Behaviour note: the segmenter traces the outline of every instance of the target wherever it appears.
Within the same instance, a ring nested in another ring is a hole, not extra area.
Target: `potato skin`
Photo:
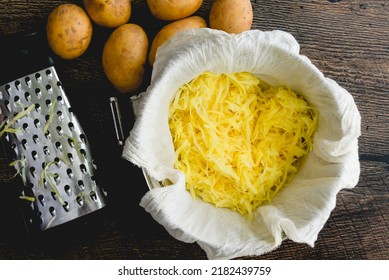
[[[87,49],[90,43],[92,36],[92,24],[86,12],[80,6],[73,4],[61,4],[54,9],[50,14],[46,26],[46,33],[49,46],[55,54],[64,59],[74,59],[82,55]]]
[[[149,54],[148,60],[150,65],[153,65],[158,47],[164,43],[175,34],[180,32],[186,30],[194,28],[202,28],[207,27],[206,21],[202,18],[198,16],[192,16],[187,18],[174,21],[164,26],[157,34],[154,38],[151,47]]]
[[[128,22],[131,16],[131,0],[83,0],[84,5],[87,12],[92,20],[97,24],[104,27],[113,28],[117,27]]]
[[[147,0],[148,5],[150,10],[154,17],[163,20],[172,21],[185,18],[193,14],[199,9],[202,4],[203,0]]]
[[[128,23],[120,26],[114,30],[104,45],[102,56],[102,62],[104,71],[108,79],[119,92],[124,93],[130,93],[139,88],[143,81],[148,48],[148,39],[144,30],[137,24]]]
[[[209,23],[211,28],[216,29],[223,30],[229,33],[237,34],[250,29],[252,24],[253,18],[253,13],[252,6],[250,0],[215,0],[211,8],[209,18]]]

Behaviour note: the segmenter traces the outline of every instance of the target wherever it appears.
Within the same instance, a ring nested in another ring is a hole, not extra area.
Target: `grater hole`
[[[48,108],[49,107],[50,107],[52,103],[53,102],[49,99],[48,98],[45,102]]]
[[[69,121],[68,126],[71,131],[74,129],[74,124],[71,122],[70,123]]]
[[[83,155],[85,159],[86,157],[86,151],[84,149],[80,149],[81,156],[82,155]]]
[[[34,122],[34,124],[36,128],[40,128],[40,120],[39,119],[35,119]]]
[[[35,160],[36,160],[38,156],[37,151],[33,150],[31,153],[31,155],[34,161]]]
[[[79,206],[83,206],[84,202],[84,200],[82,196],[80,195],[78,195],[76,199],[76,201]]]
[[[93,201],[97,201],[97,195],[95,191],[91,191],[89,195],[90,195],[90,196]]]
[[[56,158],[55,156],[54,161],[57,167],[60,167],[61,166],[61,162],[59,158],[57,156]]]
[[[54,173],[53,176],[53,178],[56,184],[58,185],[60,182],[60,177],[58,173]]]
[[[28,123],[23,123],[22,127],[24,131],[25,130],[27,133],[28,131]]]
[[[55,144],[55,147],[59,150],[61,151],[62,149],[62,145],[58,140]]]
[[[52,75],[52,74],[51,70],[47,69],[45,73],[47,77],[51,77]]]
[[[86,138],[85,134],[80,134],[79,136],[82,142],[85,143],[86,143]]]
[[[87,169],[85,165],[83,164],[81,164],[80,167],[80,169],[83,174],[87,174]]]
[[[36,96],[39,98],[41,98],[42,94],[40,89],[38,88],[36,88],[35,91]]]
[[[66,201],[64,201],[63,207],[66,212],[68,212],[70,209],[69,203]]]
[[[52,93],[52,86],[49,84],[47,84],[46,87],[46,89],[48,93]]]
[[[69,168],[68,168],[66,172],[67,172],[67,175],[71,178],[73,178],[74,177],[73,170]]]
[[[10,111],[10,101],[9,100],[5,100],[4,103],[5,106],[8,111]]]
[[[67,140],[70,147],[74,147],[74,143],[73,139],[69,138],[67,139],[69,140]]]
[[[35,144],[39,143],[39,139],[38,135],[34,134],[32,137],[32,139]]]
[[[52,205],[49,209],[49,211],[52,216],[56,216],[56,211],[54,207]]]
[[[42,79],[41,74],[40,73],[36,73],[35,76],[35,78],[39,83]]]
[[[63,118],[63,116],[62,111],[57,111],[57,116],[61,121]]]
[[[57,200],[57,194],[56,193],[52,191],[51,194],[52,198],[55,200]]]
[[[45,199],[43,195],[42,194],[38,196],[38,200],[43,207],[45,203]]]
[[[10,94],[10,91],[11,87],[8,83],[5,87],[7,93]]]
[[[30,167],[29,171],[30,171],[31,176],[34,177],[36,176],[36,171],[35,167]]]
[[[57,85],[58,87],[62,87],[62,83],[59,81],[57,81]]]
[[[21,142],[24,149],[27,149],[27,140],[26,139],[22,139],[22,141]]]
[[[51,140],[51,132],[49,131],[48,130],[45,134],[45,138],[49,140]]]
[[[48,147],[49,146],[44,146],[43,149],[44,154],[46,155],[50,155],[50,151]]]
[[[19,96],[16,95],[14,98],[14,102],[19,102],[20,100]]]
[[[67,155],[70,161],[72,162],[73,160],[73,155],[70,153],[67,154]]]
[[[73,113],[73,108],[72,107],[68,107],[68,111],[70,115],[71,114]]]
[[[29,92],[25,92],[24,96],[25,96],[26,101],[29,102],[31,101],[31,94]]]
[[[61,104],[63,104],[63,100],[62,96],[57,96],[57,101]]]
[[[40,104],[38,103],[37,103],[35,105],[35,109],[39,114],[41,110]]]
[[[20,90],[20,86],[21,84],[19,80],[16,80],[15,82],[15,86],[17,90]]]
[[[25,82],[28,87],[32,86],[31,85],[31,78],[29,77],[25,77]]]
[[[71,195],[71,189],[69,185],[65,185],[64,188],[66,194]]]
[[[84,190],[85,189],[84,182],[81,180],[78,181],[78,185],[80,189],[80,190]]]
[[[61,135],[62,133],[62,127],[61,126],[57,126],[56,129],[58,134]]]

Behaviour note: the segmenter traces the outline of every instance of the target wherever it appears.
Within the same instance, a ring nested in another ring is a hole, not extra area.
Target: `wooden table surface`
[[[268,31],[277,29],[289,32],[301,43],[301,53],[309,57],[312,61],[326,76],[335,80],[352,94],[362,116],[362,135],[359,141],[361,172],[359,183],[354,189],[344,190],[338,194],[336,207],[319,235],[314,248],[287,240],[278,249],[255,259],[389,259],[389,32],[389,2],[381,0],[298,0],[294,1],[284,0],[271,1],[257,0],[252,2],[254,13],[253,29]],[[0,259],[205,259],[206,255],[197,244],[187,244],[174,239],[139,206],[139,201],[148,189],[139,169],[121,158],[121,150],[116,144],[108,100],[110,96],[118,96],[125,119],[125,132],[129,131],[134,122],[128,95],[124,96],[117,93],[104,76],[101,63],[101,52],[105,41],[112,30],[100,28],[94,25],[93,39],[87,52],[80,58],[70,61],[54,58],[55,64],[70,101],[88,137],[98,165],[103,166],[98,170],[104,174],[104,182],[109,194],[109,205],[100,211],[47,232],[25,236],[10,226],[13,208],[0,209]],[[0,5],[0,35],[42,29],[51,10],[61,3],[76,3],[82,6],[82,1],[67,1],[37,0],[33,1],[1,0]],[[164,23],[152,18],[144,1],[133,1],[133,12],[130,21],[142,25],[151,38]],[[4,192],[11,173],[0,151],[0,192]],[[205,0],[197,14],[207,19],[212,1]],[[14,67],[13,61],[4,57],[0,63],[2,77],[6,74],[9,67]],[[146,80],[139,92],[146,88],[150,73],[148,68]],[[2,193],[0,201],[9,200]]]

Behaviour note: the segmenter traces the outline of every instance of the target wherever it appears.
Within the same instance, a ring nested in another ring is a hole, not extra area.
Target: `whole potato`
[[[151,47],[148,58],[150,66],[154,63],[157,49],[170,38],[177,33],[181,32],[181,31],[190,29],[195,28],[202,28],[207,26],[206,21],[202,18],[198,16],[192,16],[187,18],[178,20],[173,22],[166,25],[158,32],[153,41]]]
[[[54,9],[49,15],[46,27],[47,38],[49,46],[53,52],[63,59],[73,59],[79,57],[85,52],[89,45],[92,37],[92,24],[87,14],[80,6],[73,4],[61,4]]]
[[[251,29],[253,18],[253,13],[252,6],[250,0],[215,0],[213,3],[210,11],[209,22],[211,28],[223,30],[229,33],[235,33],[235,34]]]
[[[131,14],[131,0],[84,0],[83,2],[86,10],[89,15],[94,22],[99,25],[106,27],[112,28],[117,27],[128,22],[130,18]]]
[[[108,79],[119,92],[124,93],[129,93],[134,91],[142,84],[145,70],[144,66],[147,60],[148,40],[146,33],[139,25],[129,23],[120,26],[114,30],[106,42],[104,46],[102,57],[102,62],[104,71]]]
[[[171,21],[180,19],[185,18],[193,14],[199,9],[202,4],[203,0],[184,0],[186,1],[180,0],[147,0],[148,5],[150,10],[154,17],[158,18],[158,19]]]

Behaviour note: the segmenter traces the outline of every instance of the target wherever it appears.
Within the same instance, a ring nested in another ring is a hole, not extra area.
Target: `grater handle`
[[[123,131],[122,123],[122,119],[121,114],[119,107],[118,100],[116,97],[110,97],[109,101],[114,125],[116,136],[118,143],[121,147],[124,143],[125,139]]]

